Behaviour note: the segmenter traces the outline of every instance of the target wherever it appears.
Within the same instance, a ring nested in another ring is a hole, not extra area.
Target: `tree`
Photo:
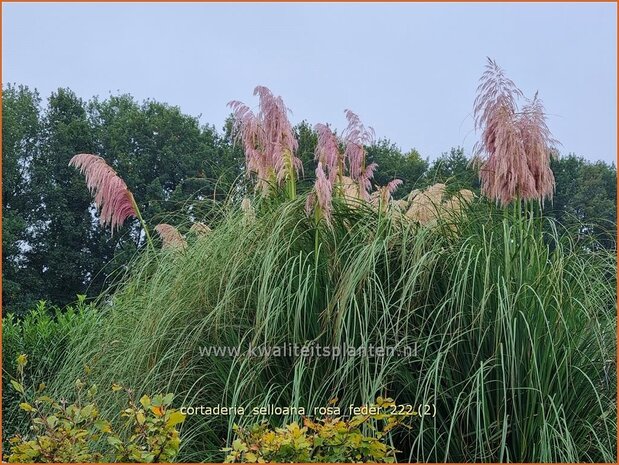
[[[298,142],[297,156],[301,161],[303,165],[303,171],[300,176],[299,183],[298,183],[300,190],[307,190],[311,189],[315,180],[315,171],[316,167],[315,156],[315,151],[317,143],[317,135],[312,126],[306,121],[302,121],[293,129]]]
[[[30,164],[38,149],[41,135],[40,100],[38,93],[23,86],[9,86],[4,89],[3,96],[2,181],[2,212],[3,298],[3,304],[20,300],[26,305],[32,305],[37,298],[36,288],[31,271],[25,263],[25,254],[29,240],[32,236],[29,213],[33,205],[34,200],[30,194],[31,181]]]
[[[605,247],[614,248],[616,241],[616,210],[617,194],[616,190],[617,174],[615,166],[600,161],[592,163],[574,154],[569,155],[552,161],[552,169],[554,173],[556,190],[552,203],[546,203],[545,208],[546,213],[553,216],[563,225],[569,228],[575,229],[578,234],[593,235]]]
[[[203,208],[196,210],[209,200],[220,200],[226,197],[234,182],[240,174],[241,161],[239,152],[234,150],[211,126],[200,127],[198,119],[181,113],[179,108],[156,102],[148,101],[140,105],[130,95],[114,96],[103,102],[95,101],[91,103],[91,111],[96,124],[98,151],[121,175],[133,192],[147,223],[154,224],[165,221],[171,221],[171,214],[177,224],[188,221],[197,216],[204,220],[208,212]],[[137,242],[137,222],[132,230],[132,235]],[[192,215],[187,215],[191,206]]]
[[[29,225],[33,233],[28,239],[30,249],[26,254],[28,268],[36,275],[36,287],[30,290],[41,298],[61,304],[74,300],[77,293],[85,293],[87,282],[91,281],[101,262],[93,251],[99,239],[93,236],[93,216],[90,206],[91,202],[89,194],[75,169],[68,166],[69,161],[74,154],[95,151],[95,143],[93,131],[88,119],[85,102],[69,90],[60,89],[51,95],[42,123],[41,145],[31,160],[32,185],[30,194],[36,202],[30,214]]]
[[[374,145],[367,147],[367,163],[377,163],[378,168],[374,176],[374,182],[378,185],[383,186],[394,179],[401,179],[403,182],[394,193],[394,198],[399,198],[406,197],[411,190],[421,187],[424,179],[424,175],[428,167],[428,161],[423,159],[417,150],[413,149],[405,154],[394,144],[387,139],[381,139]]]
[[[468,189],[479,192],[479,183],[477,171],[470,166],[470,161],[466,156],[462,147],[456,148],[451,148],[449,152],[444,152],[437,158],[433,162],[426,175],[428,184],[439,183],[443,183],[447,184],[450,190],[455,191],[462,189]]]
[[[4,103],[5,118],[3,155],[5,162],[3,207],[5,211],[4,260],[4,308],[19,312],[31,307],[36,299],[44,299],[59,305],[73,301],[78,293],[96,296],[110,284],[109,276],[123,268],[143,243],[138,221],[130,221],[114,235],[99,226],[96,211],[82,177],[68,162],[74,154],[85,152],[99,154],[121,175],[135,195],[146,221],[153,226],[161,222],[170,222],[188,229],[193,221],[209,222],[215,218],[214,202],[225,199],[241,171],[242,154],[211,126],[201,127],[197,119],[182,113],[179,108],[152,101],[138,103],[129,95],[112,96],[107,99],[85,102],[68,89],[60,89],[50,96],[46,108],[40,109],[37,93],[8,87]]]

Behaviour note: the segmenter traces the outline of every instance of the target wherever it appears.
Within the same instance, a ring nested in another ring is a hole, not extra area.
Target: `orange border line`
[[[290,1],[284,0],[272,0],[268,1],[252,0],[233,1],[224,1],[223,3],[377,3],[501,3],[617,3],[617,0],[597,0],[593,1],[573,0],[506,0],[502,1],[490,0],[477,0],[473,1],[459,0],[431,0],[427,1],[415,0],[391,0],[384,2],[380,2],[373,0],[341,0],[337,2],[331,2],[327,0]],[[1,0],[0,4],[9,3],[140,3],[181,3],[167,0],[134,0],[130,2],[123,0],[88,1],[72,0],[66,0],[58,2],[51,0],[40,0],[36,2],[25,0]],[[3,83],[0,87],[0,153],[2,150],[2,95],[4,80],[0,79]],[[0,76],[2,76],[2,16],[3,8],[0,8]],[[0,405],[0,461],[3,457],[2,444],[2,409]],[[215,0],[183,0],[183,3],[222,3]],[[2,213],[0,209],[0,242],[2,238]],[[616,161],[619,168],[619,143],[616,148]],[[0,368],[2,365],[2,338],[0,338]],[[617,434],[617,447],[615,453],[619,454],[619,428]],[[619,398],[619,378],[617,382],[616,403]],[[616,346],[616,360],[619,360],[619,343]],[[2,181],[0,177],[0,203],[2,200]],[[616,279],[617,292],[619,295],[619,273]],[[203,465],[196,463],[189,463],[181,462],[185,465]],[[619,342],[619,325],[617,325],[617,341]],[[616,212],[619,218],[619,205],[617,203]],[[619,21],[619,9],[618,7],[616,25]],[[619,303],[617,307],[617,317],[619,322]],[[2,385],[0,381],[0,399],[2,394]],[[0,156],[0,173],[2,168],[2,160]],[[616,252],[619,263],[619,247]],[[2,290],[2,282],[0,278],[0,294]],[[71,465],[87,465],[82,463],[74,463]],[[2,263],[0,259],[0,274],[2,271]],[[2,322],[0,318],[0,333],[2,330]],[[619,192],[619,177],[616,184]],[[0,296],[0,310],[2,310],[2,302]],[[619,75],[619,62],[617,62],[617,70]],[[2,251],[0,245],[0,257],[2,257]],[[617,45],[617,35],[614,41]],[[325,463],[329,465],[337,465],[330,463]],[[619,121],[617,129],[619,133]],[[459,462],[449,462],[457,464]],[[617,238],[619,243],[619,234]]]
[[[2,23],[3,6],[0,4],[0,153],[2,152],[3,142],[3,122],[2,113],[3,105],[2,96],[4,85],[2,70],[2,39],[3,33]],[[3,207],[0,207],[0,276],[2,276],[0,279],[0,333],[2,333],[2,315],[1,313],[3,309],[2,301],[3,264],[4,257],[2,247],[2,221],[3,215],[2,213]],[[3,460],[3,455],[2,444],[3,440],[2,427],[2,387],[1,376],[0,379],[0,460]],[[0,337],[0,371],[2,367],[2,337]],[[2,190],[2,177],[0,177],[0,205],[3,205]],[[2,162],[3,156],[0,156],[0,173],[2,173]]]

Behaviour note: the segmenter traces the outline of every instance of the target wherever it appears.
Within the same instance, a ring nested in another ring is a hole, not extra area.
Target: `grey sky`
[[[59,86],[68,87],[84,98],[127,92],[139,99],[151,98],[180,106],[182,110],[220,128],[229,111],[225,104],[233,98],[255,105],[252,89],[260,83],[283,97],[293,112],[292,121],[329,122],[340,130],[344,125],[344,109],[351,108],[382,137],[387,137],[405,150],[414,147],[431,159],[453,146],[462,145],[469,151],[476,139],[470,112],[478,79],[488,56],[494,58],[529,97],[538,89],[550,116],[549,127],[562,143],[561,153],[574,152],[591,160],[616,161],[617,93],[616,4],[144,4],[3,4],[3,81],[35,86],[45,98]]]

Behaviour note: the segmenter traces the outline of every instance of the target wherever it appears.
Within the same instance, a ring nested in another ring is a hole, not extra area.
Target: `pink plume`
[[[281,97],[274,96],[270,90],[263,86],[257,86],[253,93],[259,97],[259,111],[256,116],[245,104],[237,101],[231,101],[228,105],[233,109],[234,125],[234,131],[243,142],[249,172],[257,174],[259,186],[265,187],[274,175],[277,182],[281,183],[287,178],[302,170],[302,161],[294,155],[298,148],[298,143],[294,135],[292,126],[288,118],[289,109],[285,105]]]
[[[128,217],[138,217],[133,196],[122,179],[118,175],[101,157],[91,154],[77,154],[70,160],[69,165],[77,168],[85,177],[88,189],[94,196],[94,202],[100,213],[100,222],[104,225],[108,224],[113,231],[119,228]]]
[[[400,179],[395,179],[391,181],[386,185],[386,188],[389,193],[389,194],[393,194],[393,192],[404,182]]]
[[[517,198],[542,200],[551,197],[554,189],[554,177],[550,167],[550,157],[554,150],[553,146],[556,142],[552,137],[546,125],[546,118],[542,104],[536,95],[534,99],[520,111],[517,104],[517,99],[523,97],[522,93],[493,60],[489,59],[482,76],[474,106],[475,127],[482,130],[481,139],[475,149],[475,159],[479,169],[479,175],[483,194],[505,205]]]
[[[371,127],[367,128],[362,124],[360,118],[355,113],[350,110],[345,110],[345,115],[348,121],[348,126],[344,132],[345,148],[345,156],[348,160],[349,173],[351,178],[356,181],[359,181],[362,174],[363,168],[365,161],[365,145],[371,145],[374,141],[374,131]]]
[[[317,134],[317,145],[315,151],[315,158],[318,162],[322,162],[328,171],[329,179],[333,182],[337,173],[341,155],[339,149],[339,142],[336,136],[333,132],[327,125],[321,123],[317,123],[314,128]]]
[[[370,192],[372,186],[371,183],[375,171],[378,167],[377,163],[371,163],[371,164],[362,169],[358,182],[359,184],[359,193],[361,198],[365,200],[369,200],[370,196],[369,192]]]
[[[327,179],[321,162],[319,162],[315,172],[316,174],[315,191],[318,204],[327,221],[330,221],[332,206],[332,183]]]

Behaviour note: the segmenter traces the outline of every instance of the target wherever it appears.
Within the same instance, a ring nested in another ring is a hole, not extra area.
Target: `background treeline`
[[[9,85],[3,88],[2,192],[3,312],[22,313],[42,299],[61,306],[75,300],[77,294],[97,295],[110,283],[110,277],[125,266],[142,243],[137,222],[129,222],[113,236],[100,226],[82,176],[67,164],[73,155],[84,152],[100,154],[123,177],[134,194],[147,223],[154,224],[165,221],[178,225],[195,219],[209,223],[217,212],[216,204],[234,195],[243,195],[243,152],[230,138],[230,121],[224,122],[222,132],[210,125],[201,126],[197,118],[183,114],[178,107],[150,100],[139,102],[129,95],[114,95],[104,99],[83,100],[68,89],[59,89],[44,102],[37,92],[26,87]],[[544,211],[578,234],[594,234],[604,247],[614,248],[616,232],[616,167],[602,162],[589,162],[573,153],[552,162],[557,185],[554,201],[545,205]],[[413,189],[445,181],[454,189],[467,188],[478,191],[477,173],[469,166],[469,158],[462,148],[453,148],[430,161],[413,149],[406,153],[389,140],[380,139],[368,151],[368,161],[380,165],[374,180],[381,186],[396,177],[404,181],[394,196],[404,197]],[[309,187],[313,184],[315,135],[310,123],[302,122],[295,129],[299,142],[299,155],[305,167],[301,183]]]

